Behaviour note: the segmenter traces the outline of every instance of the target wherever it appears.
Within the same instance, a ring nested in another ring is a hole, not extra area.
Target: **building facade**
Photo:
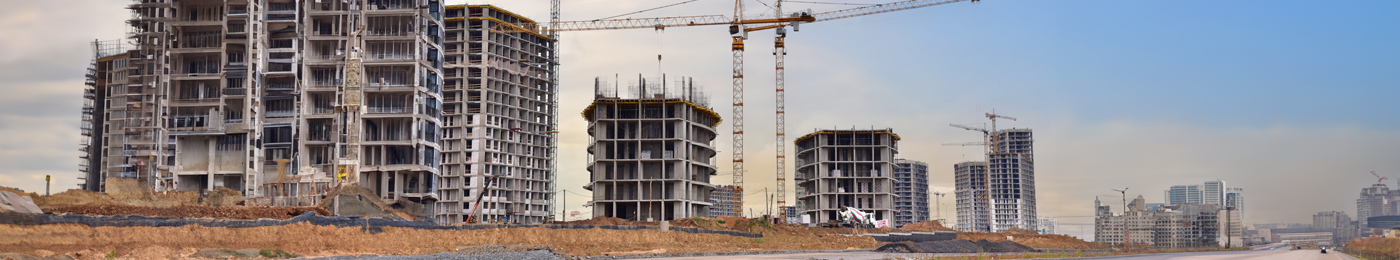
[[[900,137],[889,129],[877,130],[821,130],[795,139],[797,195],[799,205],[805,205],[801,214],[808,215],[815,223],[824,223],[834,220],[840,221],[839,212],[850,207],[872,214],[874,220],[892,220],[895,216],[895,201],[898,196],[894,191],[895,179],[892,174]]]
[[[553,69],[555,42],[549,36],[527,32],[503,33],[491,31],[493,27],[534,21],[491,5],[451,5],[445,7],[445,42],[442,132],[442,160],[437,221],[446,224],[462,223],[475,211],[481,221],[536,224],[546,221],[552,214],[554,183],[554,138],[557,116],[557,88]],[[479,199],[479,209],[473,207]]]
[[[1201,204],[1209,204],[1224,205],[1227,185],[1225,181],[1218,180],[1214,181],[1206,181],[1201,187]]]
[[[739,209],[742,207],[742,201],[736,201],[734,200],[737,190],[735,186],[731,185],[722,185],[714,188],[709,197],[712,204],[709,217],[719,217],[723,216],[728,217],[741,217]]]
[[[1231,210],[1224,210],[1213,204],[1182,204],[1163,206],[1157,210],[1132,210],[1115,216],[1106,206],[1100,206],[1095,221],[1095,242],[1120,245],[1129,240],[1134,246],[1151,246],[1161,249],[1182,248],[1219,247],[1226,246],[1243,247],[1243,225],[1237,211]]]
[[[1338,211],[1324,211],[1313,215],[1312,228],[1319,229],[1338,229],[1346,227],[1347,224],[1353,220],[1344,212]]]
[[[992,232],[1000,232],[1013,228],[1032,230],[1037,228],[1037,212],[1032,131],[1028,129],[1002,129],[992,133],[995,149],[988,156],[987,170],[989,177],[991,205],[993,212]]]
[[[693,82],[683,79],[668,87],[663,76],[660,80],[640,78],[631,88],[637,90],[624,97],[607,88],[608,84],[599,81],[595,86],[595,100],[582,112],[589,125],[590,140],[588,166],[590,181],[585,188],[593,192],[593,215],[640,221],[662,221],[693,217],[709,217],[712,208],[711,195],[715,187],[709,180],[716,174],[714,140],[718,134],[715,129],[721,122],[721,117],[710,108],[706,97],[694,90]]]
[[[1400,215],[1400,191],[1388,189],[1388,186],[1382,183],[1377,183],[1367,188],[1363,188],[1357,201],[1357,213],[1358,229],[1357,233],[1363,236],[1371,233],[1368,228],[1370,225],[1369,220],[1371,217],[1395,215]]]
[[[1165,192],[1165,198],[1167,198],[1166,205],[1192,204],[1203,204],[1202,195],[1202,185],[1175,185]]]
[[[254,204],[314,205],[332,184],[343,181],[357,183],[374,191],[381,199],[431,203],[436,201],[442,88],[442,6],[438,0],[376,0],[330,1],[293,0],[243,1],[135,0],[130,6],[128,49],[118,54],[99,51],[94,85],[92,114],[85,125],[105,130],[89,144],[89,173],[84,187],[99,190],[105,178],[134,178],[151,190],[210,190],[220,187],[241,191]],[[357,89],[346,82],[362,82]]]
[[[895,159],[895,178],[896,208],[896,215],[894,224],[898,226],[930,220],[930,206],[928,172],[928,165],[923,162],[904,159]]]
[[[960,231],[973,232],[991,232],[988,202],[986,195],[987,187],[986,162],[963,162],[954,165],[955,179],[955,191],[957,220],[956,229]]]

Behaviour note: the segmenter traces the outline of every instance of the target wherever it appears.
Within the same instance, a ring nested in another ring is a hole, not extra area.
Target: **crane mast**
[[[341,91],[341,100],[339,108],[343,125],[341,142],[343,146],[341,159],[337,160],[337,181],[344,183],[358,183],[358,166],[360,165],[362,117],[363,113],[362,100],[362,73],[363,69],[362,58],[363,34],[365,26],[364,22],[360,20],[363,16],[357,6],[359,1],[351,1],[351,16],[349,20],[353,29],[347,42],[345,67],[344,72],[344,83]]]
[[[550,31],[548,35],[551,40],[550,45],[550,58],[548,66],[550,66],[549,74],[550,94],[550,117],[548,129],[549,143],[548,151],[549,161],[549,170],[548,177],[550,199],[546,201],[550,204],[547,209],[552,213],[556,205],[562,209],[568,206],[553,203],[561,194],[557,193],[558,172],[557,167],[557,163],[558,159],[557,155],[559,134],[558,128],[559,102],[558,97],[560,92],[559,85],[559,39],[558,31]],[[550,26],[555,28],[560,22],[560,0],[551,0],[551,19]],[[565,214],[561,211],[561,222],[564,218]]]
[[[732,170],[733,184],[735,188],[734,195],[734,203],[741,203],[743,193],[744,169],[743,152],[744,154],[743,123],[743,63],[744,39],[747,33],[744,29],[742,7],[742,0],[735,0],[734,22],[730,28],[732,43],[731,49],[733,58],[733,86],[732,95],[733,122],[732,143],[733,148],[732,155]],[[736,215],[742,215],[742,204],[736,204],[734,211]]]
[[[786,220],[785,199],[786,189],[785,179],[786,175],[785,166],[785,148],[786,144],[785,139],[785,53],[785,45],[786,27],[778,27],[776,30],[774,44],[775,67],[776,113],[775,119],[776,123],[776,187],[776,204],[779,211],[780,219]],[[778,16],[776,17],[782,17],[782,1],[775,1],[775,12]]]

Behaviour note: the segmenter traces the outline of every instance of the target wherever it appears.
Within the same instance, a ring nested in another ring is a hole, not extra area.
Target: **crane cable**
[[[699,0],[690,0],[681,2],[667,5],[638,11],[607,17],[591,20],[596,21],[631,15],[655,10],[674,6],[688,3],[697,1]]]
[[[879,5],[877,4],[873,4],[851,3],[829,2],[806,1],[805,1],[787,1],[785,2],[796,3],[821,4],[842,5],[858,5],[862,6]]]

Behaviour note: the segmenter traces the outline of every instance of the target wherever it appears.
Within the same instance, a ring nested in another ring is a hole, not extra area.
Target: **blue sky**
[[[992,109],[1021,119],[1000,126],[1035,129],[1040,215],[1066,217],[1067,224],[1088,222],[1072,216],[1091,215],[1093,196],[1118,196],[1109,189],[1129,187],[1155,202],[1166,187],[1220,179],[1247,190],[1247,223],[1306,222],[1314,212],[1336,210],[1355,214],[1354,200],[1360,188],[1373,184],[1369,170],[1400,178],[1400,106],[1393,101],[1400,95],[1400,15],[1400,1],[1182,1],[984,0],[809,24],[789,34],[787,64],[788,135],[800,135],[817,128],[891,127],[904,138],[899,157],[929,162],[934,190],[952,192],[951,164],[980,158],[978,147],[952,147],[939,144],[974,141],[980,136],[946,124],[981,124]],[[1,0],[7,7],[0,14],[0,73],[0,157],[0,185],[42,191],[42,174],[54,174],[59,191],[75,185],[82,73],[91,57],[90,40],[121,38],[127,13],[121,1],[35,1]],[[668,74],[693,77],[714,99],[714,108],[729,119],[729,41],[725,27],[704,27],[563,33],[560,188],[584,194],[585,122],[575,114],[588,104],[594,77]],[[770,31],[750,34],[746,63],[748,184],[750,191],[773,185],[773,61]],[[564,0],[564,20],[595,19],[671,3],[634,0]],[[632,16],[643,17],[732,13],[733,1],[705,0]],[[497,5],[543,22],[548,18],[547,0],[469,1]],[[729,137],[721,136],[716,146],[721,147],[720,170],[728,172]],[[787,11],[810,8],[817,12],[852,7],[788,3]],[[745,0],[749,15],[766,11],[759,1]],[[579,205],[586,197],[572,196],[568,210],[588,211]],[[748,207],[761,207],[760,195],[751,195]],[[943,199],[945,215],[952,215],[951,198]],[[846,0],[858,3],[877,3],[881,0]],[[727,185],[728,175],[716,179]]]

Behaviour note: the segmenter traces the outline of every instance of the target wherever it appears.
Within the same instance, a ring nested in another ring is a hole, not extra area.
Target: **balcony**
[[[267,117],[272,118],[284,118],[291,117],[295,114],[292,110],[274,110],[270,111],[267,111]]]
[[[275,49],[287,49],[294,48],[294,39],[274,39],[270,41],[270,48]]]
[[[270,82],[267,84],[268,90],[280,90],[282,91],[295,90],[295,82]]]
[[[190,76],[205,75],[218,75],[221,71],[222,67],[219,60],[215,59],[201,59],[197,60],[192,60],[182,63],[183,69],[179,71],[183,74],[189,74]]]
[[[246,95],[246,89],[244,88],[227,88],[223,89],[223,95],[226,96],[242,96]]]
[[[366,10],[384,10],[407,9],[412,9],[416,7],[413,0],[370,0],[367,4]]]
[[[267,6],[269,12],[295,12],[297,9],[297,3],[268,3]]]
[[[368,113],[373,114],[404,114],[412,112],[411,108],[404,106],[369,106],[368,109]]]

